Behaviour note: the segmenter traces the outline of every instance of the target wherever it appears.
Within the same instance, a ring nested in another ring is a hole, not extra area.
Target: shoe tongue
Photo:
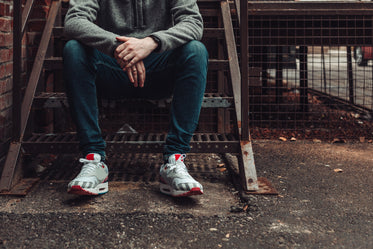
[[[97,162],[101,161],[101,156],[99,154],[93,153],[91,153],[87,155],[86,158],[88,160],[99,161]]]
[[[173,164],[179,161],[182,162],[184,161],[185,156],[182,154],[175,154],[169,157],[169,163]]]

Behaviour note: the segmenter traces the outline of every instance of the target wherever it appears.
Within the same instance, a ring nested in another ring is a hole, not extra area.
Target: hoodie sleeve
[[[203,21],[197,5],[196,0],[171,0],[171,13],[173,17],[174,22],[174,26],[166,30],[163,30],[152,33],[151,36],[157,37],[160,42],[160,50],[157,52],[162,52],[176,48],[192,40],[201,40],[203,33]]]
[[[101,28],[94,23],[96,21],[97,15],[99,8],[98,0],[70,0],[70,6],[65,18],[64,30],[65,34],[69,39],[73,39],[78,40],[83,43],[91,47],[93,47],[106,54],[112,56],[115,49],[119,44],[116,40],[117,35],[111,32],[105,30]]]

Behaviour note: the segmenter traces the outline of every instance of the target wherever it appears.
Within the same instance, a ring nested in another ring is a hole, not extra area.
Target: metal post
[[[351,46],[347,46],[347,71],[348,75],[349,89],[349,99],[350,103],[354,104],[355,101],[354,96],[354,85],[353,78],[352,61]]]
[[[242,109],[241,115],[242,129],[241,140],[249,140],[249,135],[248,112],[248,108],[249,104],[248,99],[248,95],[249,91],[248,87],[248,2],[245,0],[240,0],[240,16],[241,20],[240,24],[241,24],[240,28],[241,40],[240,42],[241,46],[241,111]]]
[[[19,141],[20,137],[21,110],[21,101],[22,103],[21,94],[21,89],[22,59],[22,37],[21,24],[22,20],[21,9],[21,0],[14,0],[13,5],[13,89],[12,94],[13,102],[13,141]]]
[[[299,54],[300,62],[300,94],[301,112],[304,113],[308,112],[308,69],[307,64],[308,58],[307,53],[308,55],[308,48],[305,46],[300,46],[299,50],[300,56]]]

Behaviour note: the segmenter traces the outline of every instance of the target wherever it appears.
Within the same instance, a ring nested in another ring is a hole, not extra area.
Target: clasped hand
[[[157,45],[152,38],[148,37],[141,39],[130,37],[121,36],[116,38],[119,42],[124,42],[118,46],[114,52],[114,56],[120,66],[127,74],[130,80],[136,88],[138,86],[142,87],[144,86],[146,70],[142,59],[146,58],[157,46]]]

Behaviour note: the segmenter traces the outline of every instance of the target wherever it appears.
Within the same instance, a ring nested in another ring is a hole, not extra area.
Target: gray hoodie
[[[143,38],[151,35],[159,39],[160,43],[160,52],[171,50],[192,40],[200,40],[203,32],[203,23],[202,18],[195,0],[70,0],[70,6],[65,19],[65,33],[68,38],[78,40],[87,45],[95,48],[113,57],[114,49],[121,43],[116,41],[116,36],[123,36],[139,38]]]

